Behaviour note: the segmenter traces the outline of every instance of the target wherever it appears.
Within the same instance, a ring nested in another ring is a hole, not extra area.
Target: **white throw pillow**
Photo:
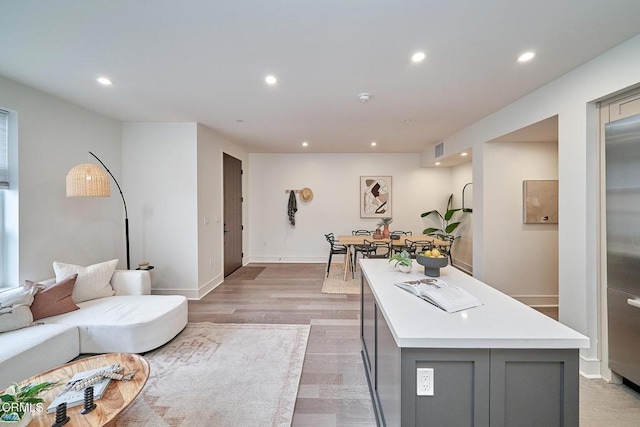
[[[53,266],[55,273],[57,283],[74,274],[78,274],[72,294],[72,299],[76,304],[82,302],[99,298],[111,296],[115,293],[110,283],[112,277],[118,263],[116,259],[86,267],[54,261]]]
[[[29,326],[33,321],[32,314],[30,308],[34,298],[35,289],[25,289],[22,287],[16,287],[0,293],[0,332],[5,332]]]

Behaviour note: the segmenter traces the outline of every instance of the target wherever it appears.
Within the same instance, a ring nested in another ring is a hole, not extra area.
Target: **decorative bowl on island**
[[[440,277],[440,268],[444,267],[448,265],[448,257],[444,256],[440,258],[436,257],[429,257],[422,254],[416,254],[416,260],[420,265],[424,266],[424,275],[432,277]]]

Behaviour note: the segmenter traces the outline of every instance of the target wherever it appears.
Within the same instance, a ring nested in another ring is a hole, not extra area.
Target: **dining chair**
[[[456,238],[450,235],[446,236],[442,236],[441,239],[442,240],[449,243],[449,245],[445,246],[446,245],[438,246],[437,246],[441,253],[449,258],[449,262],[452,266],[453,264],[452,255],[451,251],[453,246],[453,244]]]
[[[357,266],[357,258],[358,252],[362,253],[364,258],[365,252],[369,250],[369,247],[365,245],[353,245],[352,250],[353,248],[353,262],[352,264],[355,275],[355,270]],[[358,236],[371,236],[374,232],[367,230],[354,230],[351,235]]]
[[[412,232],[410,231],[405,231],[395,230],[397,231],[391,231],[390,236],[392,240],[396,240],[403,239],[405,235],[406,236],[412,236]],[[399,246],[401,245],[393,245],[392,243],[392,250],[393,254],[402,252],[404,250],[409,251],[409,245]],[[398,238],[393,238],[396,237]]]
[[[412,258],[416,258],[416,254],[419,253],[424,252],[433,248],[433,242],[425,240],[419,240],[413,241],[405,240],[405,244],[407,244],[409,249],[407,250]]]
[[[362,255],[366,258],[390,258],[391,254],[391,244],[387,242],[377,241],[370,241],[366,239],[364,241],[364,246],[368,247],[365,253],[364,251]]]
[[[329,257],[326,274],[326,277],[328,277],[331,265],[332,257],[334,254],[338,254],[347,255],[347,247],[344,245],[337,244],[335,237],[333,233],[325,234],[325,238],[330,245],[330,250]]]

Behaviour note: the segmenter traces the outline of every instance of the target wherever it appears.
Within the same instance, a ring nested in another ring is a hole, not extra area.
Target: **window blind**
[[[9,188],[8,154],[8,112],[0,109],[0,189],[4,189]]]

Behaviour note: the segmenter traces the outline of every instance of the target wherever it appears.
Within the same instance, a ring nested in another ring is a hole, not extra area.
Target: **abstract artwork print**
[[[391,176],[362,176],[360,179],[360,217],[365,218],[388,217],[392,217],[391,208]]]

